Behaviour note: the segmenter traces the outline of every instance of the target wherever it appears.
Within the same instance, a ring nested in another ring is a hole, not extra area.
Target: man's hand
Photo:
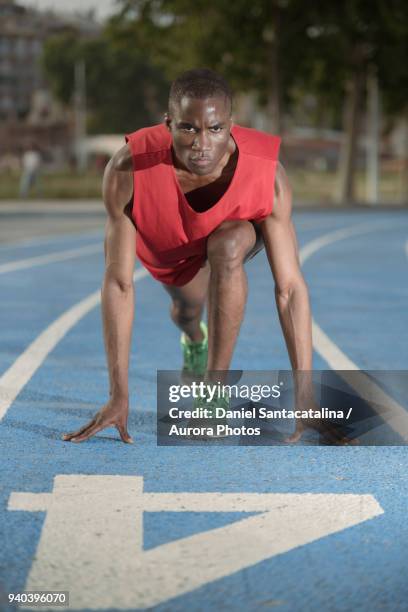
[[[84,426],[75,432],[65,434],[61,437],[65,441],[78,442],[82,442],[88,439],[100,431],[108,427],[115,426],[119,432],[121,438],[123,442],[132,444],[133,440],[129,434],[127,428],[127,424],[129,409],[128,402],[119,402],[116,400],[110,399],[106,405]]]
[[[326,419],[309,418],[311,419],[296,419],[295,433],[285,439],[285,442],[293,444],[300,440],[305,430],[308,428],[314,429],[319,432],[326,444],[343,446],[344,445],[358,445],[359,443],[358,439],[351,439],[344,434],[339,426],[332,423]],[[302,399],[297,400],[295,410],[311,410],[320,412],[320,408],[314,399],[309,398],[301,400]]]

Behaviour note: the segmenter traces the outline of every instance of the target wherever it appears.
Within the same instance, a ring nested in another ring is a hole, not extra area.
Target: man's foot
[[[183,350],[183,367],[181,376],[183,383],[188,384],[191,382],[202,379],[206,371],[208,352],[208,332],[206,324],[201,320],[200,326],[203,336],[203,340],[199,342],[193,342],[187,337],[185,333],[181,334],[180,342]]]
[[[195,439],[204,440],[228,437],[227,428],[228,422],[226,418],[222,416],[222,411],[217,411],[217,407],[228,411],[230,407],[230,402],[228,396],[221,395],[208,402],[206,397],[199,397],[194,400],[193,410],[197,409],[206,410],[204,418],[195,418],[189,420],[187,426],[201,431],[196,434],[189,435],[190,439]]]

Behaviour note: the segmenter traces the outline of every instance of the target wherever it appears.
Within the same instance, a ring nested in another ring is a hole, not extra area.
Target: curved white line
[[[328,364],[331,369],[339,371],[339,375],[353,388],[359,393],[360,397],[366,399],[375,410],[376,405],[385,406],[390,410],[392,415],[387,421],[388,425],[406,441],[408,441],[408,415],[406,410],[380,387],[367,376],[362,381],[354,375],[347,375],[348,370],[354,371],[360,369],[323,331],[316,322],[312,319],[313,344],[315,349]],[[315,253],[325,246],[349,237],[359,235],[380,229],[385,230],[384,226],[379,227],[377,223],[375,225],[366,224],[334,231],[324,235],[312,241],[300,250],[300,261],[302,265]],[[386,226],[386,229],[393,229],[395,224]],[[406,250],[408,256],[408,241],[406,242]],[[364,436],[359,438],[362,440]]]
[[[342,352],[338,346],[328,337],[312,318],[312,331],[314,348],[328,364],[331,369],[338,370],[359,370],[358,366]],[[299,255],[300,261],[302,266],[315,253],[326,246],[338,241],[354,236],[374,231],[379,228],[378,223],[374,224],[363,224],[349,228],[345,228],[330,232],[313,240],[302,248]]]
[[[3,418],[11,404],[45,359],[49,353],[74,325],[86,314],[100,302],[100,289],[68,310],[41,333],[3,375],[0,379],[0,420]],[[320,328],[313,320],[314,345],[316,350],[333,369],[354,370],[359,369]],[[327,245],[350,236],[378,230],[378,224],[374,225],[365,225],[333,231],[314,240],[300,250],[300,259],[302,264],[317,251]],[[396,413],[396,425],[398,433],[408,440],[407,415],[404,409],[391,398],[386,395],[378,386],[372,383],[373,388],[380,402],[383,397]],[[148,272],[143,269],[135,271],[134,281],[147,276]]]
[[[332,231],[313,240],[303,247],[300,251],[300,259],[302,266],[315,252],[328,245],[338,241],[355,235],[359,235],[382,229],[383,226],[380,227],[378,223],[366,223],[355,226]],[[390,225],[391,229],[396,226]]]
[[[17,359],[0,378],[0,420],[4,417],[8,409],[17,396],[56,345],[78,321],[96,306],[101,300],[99,289],[66,311],[42,332]],[[135,271],[133,278],[134,282],[148,275],[147,270],[141,269]]]
[[[299,258],[302,266],[315,253],[324,247],[344,239],[378,230],[391,229],[395,227],[395,224],[385,225],[379,226],[377,222],[370,224],[363,224],[330,232],[311,241],[300,250]],[[312,327],[314,348],[328,364],[332,369],[339,370],[359,370],[360,368],[340,350],[340,348],[328,337],[312,318]]]
[[[100,242],[96,244],[62,251],[40,256],[36,256],[6,263],[0,265],[0,274],[3,274],[46,264],[63,261],[95,253],[103,250]]]

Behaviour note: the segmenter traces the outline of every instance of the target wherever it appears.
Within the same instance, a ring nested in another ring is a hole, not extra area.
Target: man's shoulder
[[[145,127],[125,135],[125,137],[132,156],[133,170],[136,171],[151,169],[165,161],[168,158],[171,147],[171,136],[164,124],[160,124],[149,127]]]
[[[278,157],[281,140],[279,136],[255,129],[238,125],[234,125],[232,129],[232,134],[234,138],[237,141],[240,151],[246,154],[277,161]]]
[[[164,124],[158,124],[152,126],[141,128],[133,132],[126,134],[125,139],[130,144],[133,154],[142,154],[159,152],[168,149],[171,145],[171,136]]]

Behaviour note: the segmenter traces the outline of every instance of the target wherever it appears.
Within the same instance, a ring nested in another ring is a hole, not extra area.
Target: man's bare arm
[[[130,218],[128,205],[132,198],[133,190],[133,179],[131,154],[126,144],[110,161],[105,170],[103,181],[103,199],[108,215],[105,234],[105,273],[101,293],[104,336],[110,384],[110,399],[88,424],[77,431],[66,435],[62,439],[78,442],[86,440],[99,431],[109,426],[116,426],[124,442],[133,442],[127,431],[127,422],[129,407],[128,374],[130,348],[134,309],[133,273],[135,261],[135,252],[136,230]]]
[[[263,237],[270,265],[275,281],[275,291],[279,317],[286,342],[294,375],[296,407],[303,410],[320,410],[314,399],[312,376],[312,349],[311,314],[307,287],[300,268],[295,230],[291,219],[292,195],[289,182],[283,167],[278,164],[275,188],[275,205],[272,213],[262,224]],[[348,439],[342,430],[330,422],[323,419],[297,419],[295,432],[285,440],[293,444],[300,439],[306,426],[317,430],[329,444],[344,445],[359,443]]]
[[[135,252],[136,230],[126,211],[127,204],[131,201],[133,190],[133,174],[125,169],[127,160],[121,149],[109,163],[104,173],[103,186],[103,197],[108,215],[105,233],[105,273],[102,288],[102,309],[105,345],[110,381],[110,396],[119,400],[128,400],[128,365],[134,308],[134,298],[133,275],[135,260]]]
[[[292,194],[288,178],[282,165],[278,164],[275,187],[275,201],[272,213],[262,224],[262,231],[269,262],[275,281],[275,292],[278,311],[281,324],[293,370],[300,371],[310,371],[312,367],[312,351],[311,314],[307,287],[300,268],[295,230],[291,219],[292,201]]]

